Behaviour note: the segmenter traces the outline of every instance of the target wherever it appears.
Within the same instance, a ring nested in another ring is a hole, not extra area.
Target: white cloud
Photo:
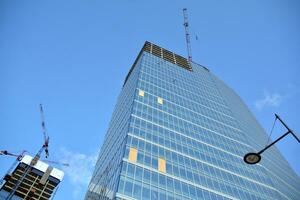
[[[282,102],[285,97],[285,96],[278,93],[276,93],[270,94],[269,92],[265,92],[263,98],[256,101],[255,104],[256,108],[260,110],[266,107],[278,107]]]
[[[98,152],[88,155],[82,153],[74,152],[70,151],[65,148],[61,148],[60,151],[61,162],[67,163],[71,166],[67,167],[63,167],[63,170],[65,173],[66,178],[68,178],[73,186],[74,186],[73,193],[73,197],[74,199],[78,199],[78,195],[87,191],[87,187],[91,178],[94,168],[95,165],[97,160]]]

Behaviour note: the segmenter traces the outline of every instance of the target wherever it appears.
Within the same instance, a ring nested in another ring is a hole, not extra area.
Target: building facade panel
[[[139,67],[141,59],[137,59],[137,61],[134,68],[132,68],[130,76],[128,76],[120,94],[117,101],[109,126],[108,130],[105,136],[95,168],[93,173],[92,178],[89,184],[85,199],[95,200],[96,199],[110,199],[114,198],[117,189],[121,167],[122,159],[124,155],[126,141],[132,109],[134,101],[135,91],[139,73]]]

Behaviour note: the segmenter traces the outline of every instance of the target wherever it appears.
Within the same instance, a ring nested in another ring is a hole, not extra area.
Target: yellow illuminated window
[[[161,172],[166,173],[166,163],[165,159],[161,158],[159,158],[158,161],[158,170]]]
[[[130,147],[129,156],[129,161],[134,162],[138,161],[137,160],[137,149]]]
[[[160,96],[159,98],[158,96],[157,101],[159,104],[163,104],[163,100]]]
[[[144,96],[144,91],[143,90],[139,90],[139,96],[145,97]]]

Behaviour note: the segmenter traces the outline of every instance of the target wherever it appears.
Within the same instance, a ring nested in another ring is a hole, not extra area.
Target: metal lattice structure
[[[191,44],[189,31],[189,27],[188,16],[187,10],[185,7],[183,10],[184,22],[184,24],[183,24],[185,28],[186,43],[187,47],[188,57],[189,62],[192,62],[192,55]]]

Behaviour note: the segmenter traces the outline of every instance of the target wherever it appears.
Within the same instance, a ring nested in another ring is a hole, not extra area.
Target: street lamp
[[[287,135],[291,133],[298,142],[299,144],[300,142],[300,141],[298,137],[295,134],[282,120],[279,116],[280,115],[275,114],[276,119],[274,120],[276,121],[278,119],[288,131],[273,142],[264,148],[260,151],[256,153],[252,152],[248,153],[244,156],[244,162],[246,162],[248,164],[257,164],[261,159],[261,154],[266,150],[272,146]]]

